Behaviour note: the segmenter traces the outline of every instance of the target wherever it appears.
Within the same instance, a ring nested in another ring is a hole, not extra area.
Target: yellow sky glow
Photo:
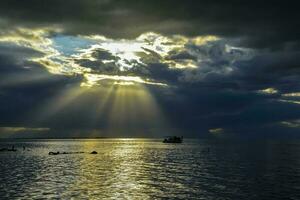
[[[137,84],[144,84],[160,86],[167,86],[167,84],[147,78],[143,78],[136,76],[132,76],[101,73],[94,69],[82,66],[76,60],[86,59],[92,61],[100,61],[104,63],[112,63],[116,65],[121,72],[131,68],[137,65],[148,66],[144,62],[147,56],[151,55],[154,59],[153,62],[163,63],[169,66],[169,68],[181,69],[190,68],[197,68],[197,62],[190,60],[169,60],[168,56],[172,51],[180,52],[188,44],[203,45],[209,42],[218,40],[220,38],[213,36],[202,36],[191,38],[179,35],[167,36],[151,32],[145,33],[136,38],[131,40],[125,39],[111,39],[101,35],[85,36],[77,36],[82,39],[93,41],[94,44],[87,48],[77,49],[76,52],[70,55],[65,55],[57,49],[51,38],[51,32],[55,32],[59,33],[60,30],[56,29],[43,28],[31,30],[31,29],[18,28],[14,31],[0,35],[0,42],[7,42],[34,49],[45,54],[40,57],[29,58],[29,61],[39,64],[47,69],[50,73],[70,76],[79,75],[84,77],[81,86],[86,87],[101,85],[101,81],[111,80],[113,84],[128,85]],[[108,52],[118,59],[112,60],[108,60],[93,57],[93,53],[99,49],[101,49]]]

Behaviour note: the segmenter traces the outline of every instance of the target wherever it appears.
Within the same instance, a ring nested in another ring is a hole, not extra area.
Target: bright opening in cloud
[[[214,75],[218,76],[229,75],[235,71],[235,62],[243,61],[249,59],[253,56],[251,49],[240,48],[229,45],[226,40],[212,35],[192,37],[188,37],[180,35],[172,35],[166,36],[152,32],[143,33],[138,37],[134,39],[116,39],[108,38],[102,35],[92,35],[88,36],[84,35],[70,36],[61,34],[59,29],[53,28],[41,28],[32,30],[20,28],[9,33],[0,35],[0,42],[5,42],[32,49],[41,53],[41,55],[32,57],[24,58],[23,62],[30,62],[46,68],[51,74],[82,78],[80,86],[85,87],[95,87],[119,84],[125,86],[136,84],[141,84],[157,86],[167,86],[171,83],[158,71],[156,66],[169,72],[176,72],[179,77],[174,77],[180,82],[198,82]],[[269,92],[266,89],[263,93]]]

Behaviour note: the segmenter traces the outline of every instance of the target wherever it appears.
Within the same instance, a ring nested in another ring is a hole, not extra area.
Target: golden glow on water
[[[5,199],[140,199],[144,200],[161,199],[197,199],[201,197],[205,199],[217,199],[221,196],[225,196],[229,199],[257,199],[256,190],[262,197],[279,197],[276,199],[298,199],[298,177],[294,175],[300,170],[299,155],[299,141],[292,140],[260,142],[251,140],[239,145],[235,141],[189,140],[185,140],[184,144],[177,145],[161,143],[161,140],[145,139],[122,140],[118,139],[102,139],[90,140],[26,140],[25,144],[31,151],[18,151],[11,154],[1,152],[0,161],[1,165],[0,176],[4,181],[4,187],[0,187],[0,193],[10,197]],[[64,154],[53,156],[48,155],[48,151],[86,151],[82,154]],[[276,192],[275,188],[282,187],[281,179],[285,180],[285,188]],[[16,149],[24,145],[24,140],[16,141]],[[95,150],[99,153],[95,155],[88,153]],[[209,153],[202,152],[207,148],[211,149]],[[11,144],[10,142],[3,142],[5,146]],[[260,160],[265,161],[267,158],[268,162],[256,162]],[[260,180],[258,188],[257,180]],[[238,188],[243,188],[236,192]]]
[[[144,163],[146,158],[144,147],[144,143],[142,140],[130,139],[110,139],[106,140],[84,140],[80,148],[90,152],[94,150],[98,151],[102,155],[81,154],[80,162],[76,164],[78,166],[75,173],[78,173],[81,178],[74,181],[72,185],[69,186],[70,193],[76,191],[81,191],[79,194],[83,196],[101,196],[102,198],[113,199],[129,199],[133,197],[140,199],[149,199],[147,188],[146,188],[144,183],[149,181],[151,177],[149,173],[143,169],[146,164]],[[99,160],[99,156],[103,159],[105,160]]]
[[[138,182],[141,180],[137,180],[136,174],[142,171],[141,167],[143,166],[143,143],[135,144],[124,140],[119,143],[118,147],[113,150],[110,155],[112,157],[119,158],[119,162],[116,163],[115,170],[113,170],[114,176],[118,177],[118,181],[112,183],[111,187],[114,191],[113,193],[116,199],[125,198],[130,198],[130,194],[126,194],[123,190],[127,188],[131,190],[131,192],[136,193],[140,192],[139,198],[145,199],[147,196],[145,191],[144,193],[144,187]],[[123,183],[122,190],[120,187],[120,182]],[[147,177],[147,174],[143,174],[144,177]]]

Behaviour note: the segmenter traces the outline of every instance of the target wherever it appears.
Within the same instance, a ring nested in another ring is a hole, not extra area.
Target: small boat
[[[49,152],[48,155],[56,155],[60,154],[60,152]]]
[[[167,136],[163,141],[163,143],[182,143],[183,141],[183,137],[181,136],[182,137],[172,136]]]

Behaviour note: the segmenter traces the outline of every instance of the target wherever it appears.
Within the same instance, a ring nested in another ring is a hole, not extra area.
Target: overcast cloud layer
[[[299,13],[296,5],[274,1],[270,3],[258,1],[179,1],[83,0],[28,0],[24,1],[4,0],[0,2],[0,128],[1,137],[23,137],[41,135],[48,137],[83,136],[87,133],[97,136],[163,136],[162,130],[193,137],[209,136],[218,137],[235,136],[250,137],[299,137],[300,119],[300,60],[299,43],[300,45]],[[127,87],[140,93],[132,100],[133,108],[146,106],[152,108],[152,116],[139,115],[141,111],[116,106],[116,102],[124,105],[112,96],[125,95],[117,87]],[[139,105],[138,99],[147,98],[147,104]],[[111,90],[116,91],[113,95],[105,95]],[[105,105],[99,112],[99,102]],[[107,129],[115,127],[112,133]],[[134,86],[141,84],[143,88]]]

